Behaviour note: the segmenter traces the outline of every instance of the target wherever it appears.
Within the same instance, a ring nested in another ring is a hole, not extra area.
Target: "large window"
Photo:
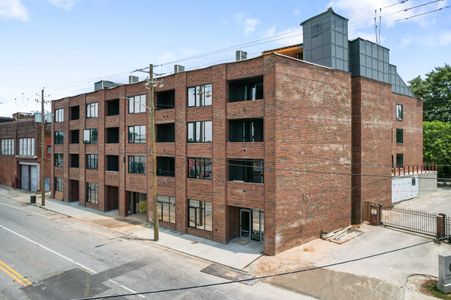
[[[109,116],[119,115],[120,109],[119,99],[113,99],[115,100],[110,100],[106,101],[106,115]]]
[[[171,123],[167,124],[157,124],[156,127],[156,142],[174,142],[175,140],[175,125],[174,123]]]
[[[230,120],[229,123],[228,133],[229,137],[229,142],[263,142],[263,119],[242,119],[240,120]]]
[[[188,88],[188,107],[203,106],[211,105],[212,103],[212,85],[210,84],[205,84],[207,85],[202,85]]]
[[[174,177],[175,175],[175,158],[173,157],[157,157],[157,176],[165,176]]]
[[[263,99],[263,76],[259,76],[257,77],[249,78],[230,81],[229,83],[228,96],[229,102],[256,100]]]
[[[128,172],[130,173],[141,174],[145,174],[146,161],[146,157],[144,156],[128,156]]]
[[[403,105],[401,104],[396,104],[396,119],[399,120],[403,120],[403,113],[404,115],[403,109]]]
[[[142,113],[146,111],[146,95],[139,95],[137,96],[129,97],[128,100],[128,113],[131,114],[138,113]]]
[[[144,125],[140,125],[138,126],[129,126],[128,129],[128,142],[131,143],[145,143],[146,141],[146,129]]]
[[[64,132],[62,131],[55,131],[54,134],[54,144],[63,144],[64,142]]]
[[[403,144],[403,129],[397,128],[396,129],[396,143],[399,144]]]
[[[197,122],[189,122],[188,124],[187,141],[190,143],[195,143],[212,142],[212,122],[210,121],[199,121]]]
[[[210,158],[188,158],[188,178],[207,179],[212,179],[212,162]]]
[[[54,156],[54,166],[57,167],[63,167],[63,163],[64,159],[63,158],[63,154],[61,153],[55,153]]]
[[[55,121],[56,123],[63,122],[64,122],[64,109],[60,108],[62,109],[56,109],[54,114],[56,115],[54,115]]]
[[[189,227],[208,231],[212,231],[212,204],[209,202],[200,201],[196,200],[189,200],[188,206],[189,214]]]
[[[117,155],[107,155],[106,158],[106,170],[109,171],[119,171],[119,156]]]
[[[98,130],[94,128],[95,129],[85,129],[84,131],[83,138],[83,142],[86,144],[97,144],[98,140]]]
[[[254,183],[264,183],[264,164],[263,160],[241,159],[243,160],[228,160],[229,172],[229,181],[238,181]]]
[[[86,169],[97,169],[98,163],[98,155],[96,154],[87,154],[86,157]]]
[[[157,92],[156,95],[156,109],[159,110],[167,109],[171,109],[175,108],[175,90],[169,90],[167,91]]]
[[[70,120],[78,120],[79,118],[80,107],[78,106],[72,106],[69,111],[70,115]]]
[[[86,202],[89,203],[94,204],[98,204],[97,183],[91,183],[87,182],[86,185]]]
[[[175,223],[175,197],[171,196],[157,195],[158,211],[159,220],[162,221],[171,223]]]
[[[86,118],[97,118],[98,116],[98,103],[90,103],[86,105]]]
[[[112,127],[110,128],[106,128],[105,131],[105,139],[106,143],[119,143],[119,127]]]
[[[33,138],[20,138],[19,141],[19,155],[22,156],[34,156],[35,154],[35,139]]]
[[[79,154],[70,154],[70,167],[73,168],[79,168]]]
[[[15,153],[15,146],[14,139],[2,139],[1,142],[1,154],[4,155],[14,155]]]
[[[79,130],[70,130],[71,142],[70,140],[71,144],[78,144],[79,142]]]
[[[396,167],[403,167],[404,165],[403,157],[403,153],[399,153],[397,154],[396,155]]]
[[[61,177],[55,177],[54,186],[54,190],[58,192],[63,192],[63,178]]]

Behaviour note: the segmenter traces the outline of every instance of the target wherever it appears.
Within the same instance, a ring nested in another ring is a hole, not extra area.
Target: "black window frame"
[[[105,114],[107,116],[115,116],[120,115],[120,100],[118,99],[112,99],[104,101],[106,102],[105,105],[106,105]]]
[[[237,119],[229,120],[228,125],[228,142],[264,142],[264,122],[263,118],[253,118],[251,119]]]
[[[128,164],[127,166],[128,172],[128,173],[133,174],[146,174],[146,157],[141,155],[129,155],[127,160]]]
[[[147,95],[145,94],[139,94],[141,95],[129,96],[128,99],[128,114],[132,114],[145,113],[147,108],[146,103],[147,99]]]
[[[96,128],[88,128],[83,130],[83,143],[86,144],[97,144],[98,142],[98,129]],[[86,139],[86,134],[88,131],[88,139]]]
[[[404,158],[403,153],[396,153],[396,167],[398,167],[399,168],[404,166]]]
[[[187,106],[188,108],[192,107],[196,107],[211,106],[213,101],[213,85],[210,83],[209,83],[201,85],[193,86],[187,88]]]
[[[54,144],[56,145],[60,145],[64,144],[64,131],[54,131]]]
[[[228,159],[227,163],[228,167],[228,181],[237,182],[242,182],[260,184],[264,184],[264,160],[258,159]]]
[[[233,102],[252,101],[256,101],[264,99],[264,75],[259,75],[261,76],[256,76],[245,78],[230,80],[228,82],[228,87],[227,102],[231,103]],[[255,88],[255,93],[251,92]]]
[[[203,120],[205,121],[200,121],[188,122],[187,125],[187,143],[211,143],[213,139],[213,125],[211,120]],[[206,134],[207,124],[209,124],[210,130],[210,136],[207,137]],[[191,130],[193,135],[190,139],[190,129]],[[200,127],[199,132],[198,131],[197,128]],[[198,132],[200,135],[198,138]],[[208,141],[208,137],[210,138]],[[192,129],[189,128],[192,127]]]
[[[190,157],[187,160],[187,177],[192,179],[196,179],[211,180],[212,178],[212,158]]]
[[[69,111],[70,116],[70,120],[79,120],[80,118],[80,106],[78,105],[74,106],[70,106]]]
[[[213,216],[213,207],[212,202],[198,200],[192,199],[188,199],[188,227],[198,229],[196,230],[213,231],[213,222],[212,224]],[[211,212],[208,215],[207,211]],[[208,227],[207,229],[207,225],[211,225]]]
[[[99,112],[99,107],[98,102],[93,102],[91,103],[87,103],[86,106],[86,119],[91,119],[98,118]]]
[[[155,104],[156,110],[173,109],[175,108],[175,91],[173,88],[172,90],[160,91],[156,93],[156,102]]]
[[[85,159],[85,169],[93,170],[97,170],[98,166],[98,154],[86,154]]]
[[[146,126],[144,125],[135,125],[131,126],[128,126],[128,143],[133,144],[142,144],[146,143]]]
[[[404,105],[402,104],[397,103],[395,107],[395,112],[396,120],[398,121],[402,121],[404,116]]]
[[[157,159],[156,163],[157,167],[157,172],[156,170],[157,176],[175,177],[175,159],[174,157],[166,156],[158,156]],[[169,171],[168,168],[165,167],[169,166]]]
[[[156,131],[156,142],[159,143],[170,143],[175,142],[175,123],[164,123],[162,124],[157,124],[155,125]],[[165,127],[164,135],[163,133],[162,135],[162,128]],[[169,134],[166,134],[167,132],[169,130],[165,130],[170,127],[169,132]]]
[[[176,214],[176,200],[175,196],[161,195],[157,195],[158,214],[158,218],[160,222],[161,221],[175,224]],[[163,213],[167,210],[167,214]],[[165,217],[167,216],[168,218]]]
[[[396,128],[396,144],[403,144],[404,142],[404,130],[401,128]]]

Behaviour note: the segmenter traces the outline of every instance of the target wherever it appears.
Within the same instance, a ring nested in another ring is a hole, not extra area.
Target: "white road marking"
[[[0,224],[0,228],[1,228],[23,239],[56,255],[76,265],[94,275],[99,274],[96,271],[62,254],[43,245],[8,228],[1,225]],[[121,284],[114,280],[110,279],[108,281],[112,282],[112,283],[117,285],[131,293],[139,293]],[[144,298],[144,296],[139,294],[140,298]]]

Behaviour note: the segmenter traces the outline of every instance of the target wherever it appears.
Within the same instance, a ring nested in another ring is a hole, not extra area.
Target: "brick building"
[[[177,67],[174,74],[158,79],[155,98],[158,209],[162,226],[225,243],[236,237],[240,237],[263,241],[265,254],[274,254],[317,237],[321,231],[329,231],[362,221],[362,201],[390,203],[392,162],[398,164],[422,164],[422,103],[414,98],[396,71],[396,67],[389,64],[388,49],[361,39],[347,41],[347,20],[330,10],[302,23],[305,43],[265,52],[259,57],[245,60],[241,52],[238,61],[186,72]],[[151,211],[153,202],[146,196],[151,193],[149,128],[147,90],[144,81],[121,85],[117,84],[80,95],[52,101],[55,121],[52,125],[53,150],[52,193],[54,198],[66,201],[78,201],[81,205],[105,211],[117,209],[120,216]]]
[[[0,183],[12,187],[26,190],[34,192],[40,190],[40,172],[41,158],[40,154],[41,128],[41,124],[35,121],[34,115],[19,113],[14,115],[14,118],[4,118],[5,122],[0,122]],[[51,148],[50,125],[46,129],[46,160],[45,169],[46,189],[49,189],[49,185],[51,164],[50,146]]]

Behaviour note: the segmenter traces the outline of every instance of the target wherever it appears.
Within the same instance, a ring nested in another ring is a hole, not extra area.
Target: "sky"
[[[40,111],[40,104],[36,101],[44,87],[46,101],[92,91],[94,82],[103,79],[126,83],[130,74],[145,78],[145,74],[131,71],[153,64],[157,66],[154,71],[159,74],[171,74],[175,61],[195,56],[201,57],[177,62],[189,70],[234,60],[237,48],[248,52],[248,57],[258,56],[262,51],[302,42],[301,22],[331,7],[339,14],[349,19],[349,40],[359,37],[375,42],[374,11],[377,10],[377,25],[380,17],[380,43],[390,49],[390,63],[398,65],[398,72],[406,82],[419,75],[423,76],[438,66],[451,63],[451,7],[450,0],[364,0],[286,1],[259,0],[235,0],[219,1],[197,0],[188,1],[178,0],[152,1],[138,0],[0,0],[0,116],[8,116],[17,111]],[[226,48],[231,48],[226,51],[215,51]],[[204,55],[213,52],[220,52],[213,55]]]

